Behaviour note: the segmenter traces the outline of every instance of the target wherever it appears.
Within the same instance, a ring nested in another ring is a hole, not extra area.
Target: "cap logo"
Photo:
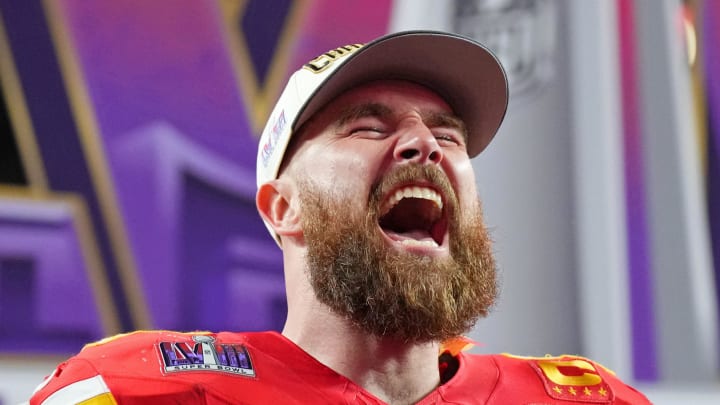
[[[363,44],[355,44],[351,45],[346,45],[324,53],[304,65],[304,67],[314,73],[320,73],[330,67],[335,60],[348,55],[363,47]]]
[[[273,125],[266,142],[263,146],[261,152],[263,164],[265,166],[267,166],[269,158],[273,153],[280,135],[285,128],[287,121],[283,110],[277,118]]]

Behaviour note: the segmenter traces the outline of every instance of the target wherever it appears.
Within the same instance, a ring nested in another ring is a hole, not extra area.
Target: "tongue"
[[[433,241],[432,236],[428,232],[420,230],[415,230],[403,232],[402,233],[385,230],[388,236],[389,236],[393,239],[398,240],[404,240],[411,239],[419,241]]]

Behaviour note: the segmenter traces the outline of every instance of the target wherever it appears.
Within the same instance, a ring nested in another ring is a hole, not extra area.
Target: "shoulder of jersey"
[[[641,393],[618,378],[613,371],[590,359],[576,355],[568,355],[536,357],[520,356],[505,353],[492,356],[503,374],[512,378],[513,373],[528,373],[528,369],[532,370],[531,374],[538,378],[533,380],[541,383],[548,396],[556,400],[595,403],[644,404],[650,404],[649,400]]]
[[[114,404],[116,390],[139,392],[153,381],[156,390],[164,389],[169,392],[175,388],[159,386],[159,382],[169,380],[164,376],[176,376],[181,377],[189,372],[207,371],[213,374],[254,377],[254,369],[244,345],[246,334],[224,332],[216,334],[201,331],[186,333],[162,330],[152,331],[139,331],[112,336],[87,345],[76,355],[59,365],[36,390],[30,404],[54,405],[64,403],[82,403],[86,400],[104,400],[109,402],[89,402]],[[141,380],[148,384],[138,384]]]

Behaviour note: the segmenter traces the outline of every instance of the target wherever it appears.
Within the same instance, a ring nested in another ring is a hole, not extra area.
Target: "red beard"
[[[358,204],[349,197],[341,198],[320,190],[311,181],[300,185],[303,217],[302,224],[308,251],[306,256],[311,284],[318,299],[338,314],[350,320],[358,327],[373,335],[408,342],[440,341],[466,332],[473,327],[478,318],[486,316],[497,295],[496,273],[490,238],[483,221],[479,200],[465,213],[460,212],[459,204],[445,174],[434,166],[403,165],[387,175],[374,186],[367,213],[364,217],[347,211]],[[450,257],[436,258],[395,250],[387,245],[378,224],[379,207],[386,192],[410,179],[421,179],[436,186],[445,197],[449,225]]]

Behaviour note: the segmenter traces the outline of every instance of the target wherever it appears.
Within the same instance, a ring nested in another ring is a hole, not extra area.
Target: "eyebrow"
[[[466,144],[468,140],[468,135],[467,128],[463,120],[453,114],[438,112],[423,112],[422,115],[423,122],[430,128],[440,127],[453,129],[459,131],[462,135]]]
[[[372,117],[380,119],[386,119],[390,118],[394,115],[394,111],[389,107],[381,103],[362,103],[350,107],[342,111],[336,121],[336,125],[340,127],[355,120],[367,117]],[[421,111],[421,117],[424,124],[431,128],[441,127],[453,129],[457,130],[462,133],[464,140],[467,142],[468,135],[466,126],[462,120],[453,114],[441,112],[429,111]]]
[[[367,117],[373,117],[381,119],[385,119],[391,117],[393,113],[392,109],[385,105],[380,103],[364,103],[352,106],[342,111],[337,119],[336,124],[339,127],[356,120]]]

